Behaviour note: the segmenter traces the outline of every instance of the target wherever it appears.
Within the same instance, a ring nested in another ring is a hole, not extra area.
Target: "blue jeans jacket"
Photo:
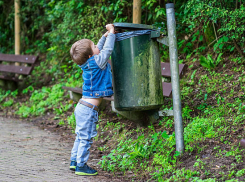
[[[113,50],[115,41],[115,34],[109,33],[106,39],[103,35],[97,45],[100,51],[99,55],[95,55],[88,59],[85,64],[78,66],[83,70],[83,74],[82,76],[84,81],[83,86],[83,97],[88,98],[96,98],[105,97],[113,95],[112,84],[112,78],[111,67],[109,63],[108,64],[108,60]]]
[[[109,96],[113,95],[112,84],[112,78],[111,67],[109,63],[107,63],[105,69],[102,70],[96,63],[94,57],[91,57],[82,68],[83,72],[83,81],[84,79],[83,88],[83,95],[84,97],[93,98],[97,98]]]

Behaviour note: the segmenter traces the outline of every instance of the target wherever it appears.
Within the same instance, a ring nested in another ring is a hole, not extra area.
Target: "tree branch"
[[[218,37],[208,45],[208,47],[214,43],[215,41],[219,41],[217,40],[222,37],[223,36],[225,36],[223,35],[225,34],[221,35]]]
[[[237,44],[235,39],[233,39],[233,42],[236,48],[240,55],[244,58],[244,57],[243,53],[238,44]]]

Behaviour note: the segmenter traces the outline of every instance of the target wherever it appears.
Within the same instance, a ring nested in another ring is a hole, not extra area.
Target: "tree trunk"
[[[133,23],[138,24],[142,23],[141,22],[141,0],[133,0]]]
[[[18,55],[20,54],[20,18],[19,14],[20,10],[20,0],[15,0],[15,54]]]

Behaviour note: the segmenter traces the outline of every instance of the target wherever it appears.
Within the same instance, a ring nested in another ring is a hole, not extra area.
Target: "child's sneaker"
[[[75,161],[71,161],[70,166],[70,170],[71,170],[75,171],[77,164],[77,162]]]
[[[93,169],[86,164],[82,167],[76,166],[75,173],[77,175],[97,175],[98,174],[96,170]]]

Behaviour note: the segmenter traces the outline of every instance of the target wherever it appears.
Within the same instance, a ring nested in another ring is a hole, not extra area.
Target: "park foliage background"
[[[181,87],[184,129],[185,154],[181,156],[175,150],[175,137],[173,117],[163,117],[156,123],[146,128],[138,127],[127,129],[127,123],[113,122],[109,119],[105,119],[105,115],[101,114],[99,133],[96,139],[98,142],[100,138],[110,141],[97,149],[105,153],[100,163],[102,169],[110,171],[114,173],[121,172],[126,175],[135,174],[131,178],[136,180],[141,179],[164,181],[222,181],[226,180],[235,181],[243,180],[245,175],[244,149],[240,147],[239,140],[244,137],[244,123],[245,107],[244,103],[245,79],[244,63],[245,45],[245,0],[175,0],[179,61],[188,65],[188,72],[181,81]],[[82,86],[81,71],[71,60],[69,56],[69,49],[75,41],[85,37],[97,42],[105,30],[104,26],[108,23],[117,22],[132,22],[132,11],[133,1],[117,0],[86,0],[82,1],[74,0],[21,0],[21,54],[40,55],[40,65],[36,66],[31,76],[27,78],[28,87],[11,92],[0,90],[0,109],[7,113],[14,111],[13,114],[19,117],[37,117],[52,112],[57,125],[66,125],[74,129],[75,121],[73,113],[74,106],[69,100],[61,86]],[[14,54],[14,0],[0,0],[0,53]],[[165,3],[174,2],[167,0],[142,0],[142,24],[152,24],[166,31],[166,16]],[[167,46],[160,46],[161,61],[168,61],[169,57]],[[167,99],[163,109],[172,109],[171,99]],[[19,102],[13,102],[21,98],[26,98]]]

